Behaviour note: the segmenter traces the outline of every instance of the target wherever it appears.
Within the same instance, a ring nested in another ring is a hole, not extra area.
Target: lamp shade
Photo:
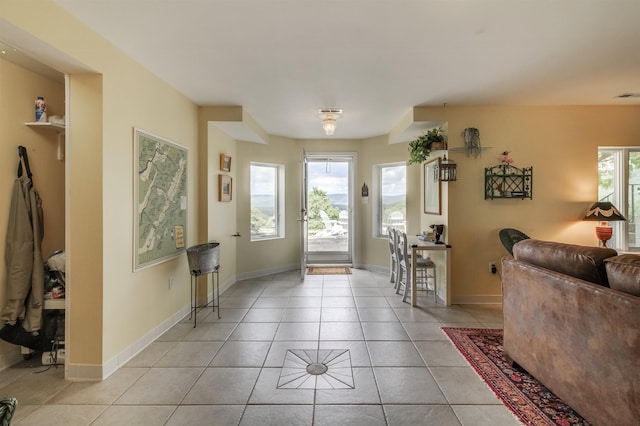
[[[587,212],[583,220],[592,221],[622,221],[627,220],[611,202],[595,202],[590,208]]]
[[[583,220],[590,221],[598,221],[595,231],[597,237],[600,242],[601,247],[607,247],[607,241],[612,237],[613,231],[612,227],[608,225],[607,221],[622,221],[626,220],[624,217],[611,202],[595,202],[587,212]]]

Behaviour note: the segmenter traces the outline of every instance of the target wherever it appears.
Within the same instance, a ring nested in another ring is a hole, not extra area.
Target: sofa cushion
[[[616,250],[605,248],[584,246],[555,242],[528,239],[516,243],[513,247],[513,254],[515,259],[597,284],[609,287],[604,260],[617,255]]]
[[[605,266],[610,287],[617,290],[637,296],[640,296],[640,256],[631,254],[626,254],[618,256],[612,257],[605,260]]]

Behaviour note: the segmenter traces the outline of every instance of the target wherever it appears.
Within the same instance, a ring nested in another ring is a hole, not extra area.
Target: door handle
[[[236,233],[231,236],[233,237],[241,237],[241,234],[238,232],[236,232]]]

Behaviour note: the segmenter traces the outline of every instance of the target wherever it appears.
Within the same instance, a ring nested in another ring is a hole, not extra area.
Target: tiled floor
[[[515,425],[519,424],[459,354],[441,330],[440,326],[483,327],[502,327],[500,306],[445,306],[433,304],[432,296],[420,295],[419,308],[412,308],[393,292],[387,276],[355,269],[352,275],[308,276],[302,284],[295,271],[236,283],[221,298],[221,320],[208,309],[199,313],[197,329],[186,317],[105,381],[97,383],[64,382],[62,369],[51,369],[38,375],[31,369],[12,368],[0,372],[0,395],[16,396],[20,402],[13,424],[20,425],[413,425]],[[306,366],[298,364],[308,357],[310,361],[330,360],[326,374],[306,374]]]

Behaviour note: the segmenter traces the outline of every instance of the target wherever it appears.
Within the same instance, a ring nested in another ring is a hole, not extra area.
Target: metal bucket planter
[[[186,248],[189,266],[189,270],[191,274],[197,276],[214,272],[219,268],[219,243],[206,243]]]

